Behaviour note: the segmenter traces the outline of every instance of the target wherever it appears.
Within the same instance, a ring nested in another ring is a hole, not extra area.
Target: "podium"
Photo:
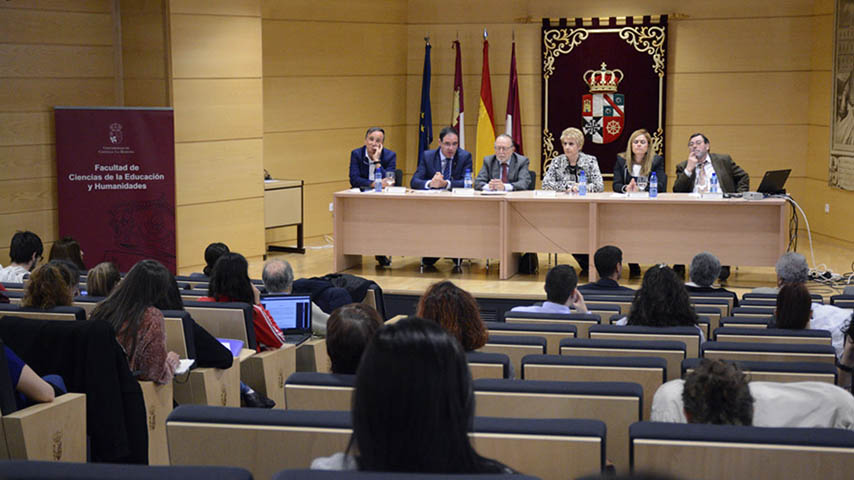
[[[297,247],[271,245],[267,246],[267,251],[299,253],[305,254],[303,225],[304,219],[303,198],[304,200],[303,188],[304,184],[303,180],[276,180],[265,180],[264,208],[265,212],[265,229],[293,226],[297,227]]]

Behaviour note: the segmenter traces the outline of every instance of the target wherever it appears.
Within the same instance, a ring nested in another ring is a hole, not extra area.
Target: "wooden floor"
[[[489,270],[484,259],[474,259],[464,264],[462,273],[452,273],[453,263],[448,259],[440,259],[434,267],[419,273],[420,258],[411,257],[393,257],[392,267],[378,267],[373,257],[363,257],[363,264],[345,272],[375,280],[384,290],[400,290],[422,292],[432,283],[447,279],[476,294],[531,294],[544,296],[543,286],[546,274],[555,261],[553,256],[550,262],[547,254],[541,254],[539,273],[530,275],[519,274],[506,281],[499,280],[497,260],[491,260]],[[306,254],[269,253],[268,258],[282,258],[290,262],[297,278],[320,276],[333,272],[333,251],[330,239],[328,244],[316,242],[307,246]],[[816,264],[841,274],[851,271],[854,252],[846,246],[832,241],[813,238],[813,244]],[[773,267],[734,267],[725,287],[740,294],[758,286],[775,286],[776,278]],[[828,297],[841,292],[811,281],[810,290]],[[801,235],[799,252],[806,256],[808,263],[813,264],[806,235]],[[261,278],[263,261],[250,261],[250,274],[252,278]],[[620,283],[636,288],[640,285],[641,278],[631,279],[623,278]],[[577,266],[570,254],[564,254],[557,258],[559,262]],[[628,264],[623,264],[623,272],[628,275]],[[586,278],[582,278],[581,283],[587,282]],[[642,265],[643,270],[650,266]]]

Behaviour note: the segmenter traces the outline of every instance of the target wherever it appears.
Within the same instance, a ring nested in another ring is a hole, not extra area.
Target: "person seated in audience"
[[[655,422],[688,423],[690,418],[694,423],[716,423],[711,421],[700,422],[709,418],[726,419],[741,419],[742,424],[763,427],[832,428],[854,430],[854,397],[847,391],[833,384],[815,381],[786,383],[753,381],[747,384],[748,393],[743,387],[744,375],[731,363],[720,360],[703,359],[697,369],[685,379],[672,380],[659,387],[653,398],[650,420]],[[748,402],[752,403],[752,423],[747,423]]]
[[[248,274],[248,261],[239,253],[230,252],[222,255],[216,262],[212,271],[208,288],[208,296],[199,298],[200,301],[221,302],[242,302],[251,305],[253,309],[253,321],[258,351],[280,348],[285,342],[285,336],[270,314],[260,303],[260,292],[252,283]]]
[[[434,321],[456,338],[461,344],[467,353],[481,348],[486,342],[488,338],[488,331],[481,318],[477,302],[470,293],[458,287],[450,281],[443,281],[431,285],[418,301],[417,316]]]
[[[49,310],[59,306],[71,306],[73,299],[73,290],[74,286],[70,284],[72,274],[66,266],[56,261],[54,261],[40,266],[33,271],[24,289],[24,296],[21,302],[21,307]]]
[[[355,374],[364,351],[376,332],[384,324],[378,312],[371,306],[361,303],[354,303],[337,308],[329,317],[326,344],[327,352],[331,362],[331,372],[337,374]]]
[[[206,264],[202,273],[195,272],[190,274],[190,277],[194,279],[204,280],[209,278],[212,274],[213,268],[217,260],[224,254],[230,252],[229,248],[226,244],[219,242],[215,242],[208,245],[205,249],[204,256]]]
[[[17,393],[16,398],[17,409],[21,409],[36,403],[44,403],[53,401],[56,395],[66,393],[65,383],[59,375],[48,375],[43,379],[37,374],[12,350],[4,344],[3,348],[6,358],[8,371],[11,384]]]
[[[753,401],[748,384],[747,378],[736,365],[719,360],[703,359],[698,367],[685,380],[682,395],[685,417],[689,423],[713,424],[722,425],[752,425],[753,419]]]
[[[49,261],[56,260],[65,260],[71,262],[79,272],[84,272],[87,270],[83,261],[83,257],[84,253],[81,248],[78,242],[70,236],[66,236],[54,243],[51,248],[48,259]]]
[[[713,287],[715,280],[719,277],[721,266],[720,262],[716,256],[708,252],[703,252],[694,256],[690,268],[690,282],[685,283],[689,294],[695,292],[700,293],[711,292],[730,296],[733,300],[733,307],[738,307],[738,298],[737,294],[722,287]]]
[[[31,272],[42,258],[43,254],[43,245],[41,240],[35,233],[28,231],[17,231],[11,239],[9,255],[12,263],[4,268],[0,268],[0,282],[22,283],[25,276]]]
[[[850,390],[854,395],[854,384],[852,384],[852,369],[854,369],[854,313],[847,321],[844,331],[844,345],[843,352],[839,360],[838,365],[840,373],[839,378],[839,385]]]
[[[472,382],[464,350],[455,339],[432,322],[416,317],[409,317],[397,323],[381,327],[366,349],[357,372],[352,411],[353,433],[346,451],[313,460],[312,469],[454,474],[499,473],[515,473],[512,469],[496,461],[481,456],[473,449],[469,436],[474,417],[475,403]]]
[[[778,260],[775,265],[775,269],[777,277],[777,287],[761,287],[755,288],[750,292],[755,293],[777,294],[780,288],[783,284],[794,283],[806,283],[809,279],[809,267],[804,256],[795,252],[785,252]]]
[[[582,294],[576,287],[578,279],[574,268],[568,265],[557,265],[547,273],[544,288],[548,298],[542,305],[522,306],[513,307],[510,311],[517,312],[544,313],[566,314],[575,313],[589,313]]]
[[[631,288],[619,285],[618,281],[620,280],[622,273],[622,250],[615,246],[608,245],[599,248],[594,255],[594,264],[599,276],[599,280],[595,282],[591,282],[577,287],[581,290],[589,294],[596,294],[601,293],[608,294],[612,294],[616,292],[635,292]],[[640,271],[638,266],[638,276]]]
[[[90,269],[87,275],[87,295],[94,297],[105,297],[109,295],[121,279],[120,273],[115,263],[111,262],[102,262]]]
[[[700,330],[701,341],[705,341],[705,336],[698,324],[698,317],[694,308],[691,304],[689,296],[684,284],[674,271],[668,266],[661,264],[648,269],[644,275],[641,287],[635,294],[630,310],[629,316],[614,322],[618,325],[646,326],[659,327],[693,326]]]
[[[831,332],[831,341],[839,359],[843,354],[845,338],[844,330],[850,318],[851,311],[837,308],[832,308],[842,311],[843,315],[824,315],[816,316],[813,306],[819,304],[813,304],[809,290],[804,283],[794,283],[782,285],[777,296],[774,318],[769,322],[769,327],[796,330],[802,329],[825,330]]]
[[[97,305],[90,316],[92,321],[104,321],[110,323],[115,331],[117,340],[125,351],[131,371],[138,372],[138,379],[163,384],[171,382],[175,371],[179,364],[179,358],[176,352],[167,351],[164,318],[162,312],[155,305],[158,301],[171,286],[171,273],[160,263],[154,260],[142,260],[132,268],[109,296]]]
[[[294,278],[294,273],[292,267],[286,260],[278,259],[272,259],[267,261],[264,265],[262,273],[262,279],[267,293],[283,293],[288,294],[292,293]],[[312,332],[317,335],[325,335],[326,333],[329,314],[325,313],[321,308],[312,301],[311,308]]]

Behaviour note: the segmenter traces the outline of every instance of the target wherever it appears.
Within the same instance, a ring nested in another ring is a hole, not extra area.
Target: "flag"
[[[432,120],[430,101],[430,81],[431,77],[430,54],[431,46],[428,40],[425,46],[425,54],[422,83],[421,102],[419,118],[418,147],[418,155],[419,163],[423,152],[429,149],[433,139]]]
[[[456,51],[455,72],[454,81],[454,87],[452,101],[452,117],[451,124],[459,133],[459,148],[465,149],[464,132],[464,103],[461,61],[460,42],[457,40],[452,43]]]
[[[515,149],[520,155],[523,155],[523,149],[521,119],[518,79],[516,66],[515,47],[515,40],[512,44],[510,75],[509,87],[506,111],[506,128],[505,133],[509,135],[513,138]]]
[[[483,157],[490,155],[494,153],[494,147],[495,133],[493,107],[488,59],[488,41],[484,31],[482,78],[478,115],[474,165],[473,172],[479,172],[482,164]]]

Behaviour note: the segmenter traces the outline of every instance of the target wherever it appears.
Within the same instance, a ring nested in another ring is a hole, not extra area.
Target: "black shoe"
[[[673,269],[678,276],[683,279],[685,278],[686,269],[684,264],[674,264]]]
[[[437,257],[423,257],[421,262],[423,266],[427,267],[432,266],[440,259]]]
[[[639,265],[630,263],[629,266],[629,278],[637,278],[641,276],[641,269]]]
[[[391,265],[391,261],[390,257],[386,256],[381,256],[377,255],[379,256],[375,256],[377,262],[379,266],[383,267],[387,267]]]
[[[723,283],[728,279],[731,273],[729,264],[721,267],[721,270],[719,276],[719,280],[722,284]]]
[[[241,394],[242,403],[244,407],[251,408],[261,408],[270,409],[275,406],[275,402],[256,391],[250,392],[252,393]]]

